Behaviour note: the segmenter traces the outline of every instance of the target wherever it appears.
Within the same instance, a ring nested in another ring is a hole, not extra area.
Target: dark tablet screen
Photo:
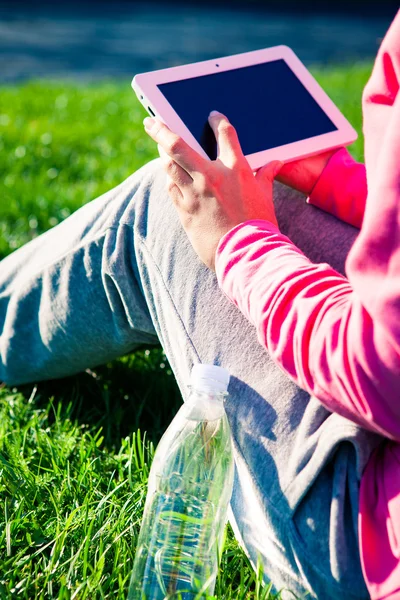
[[[215,109],[225,114],[236,128],[244,154],[250,154],[338,130],[337,128],[302,84],[283,59],[270,62],[158,85],[160,90],[211,159],[215,159],[217,154],[215,138],[207,120],[210,112]]]

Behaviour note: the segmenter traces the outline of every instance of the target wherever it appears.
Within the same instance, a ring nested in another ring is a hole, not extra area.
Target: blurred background
[[[289,44],[306,64],[329,64],[373,59],[380,42],[399,5],[392,0],[336,0],[332,2],[318,2],[310,0],[227,0],[188,2],[149,2],[89,0],[52,2],[36,0],[22,2],[14,1],[0,2],[0,82],[14,82],[33,78],[80,79],[91,80],[119,77],[129,78],[139,72],[253,50],[278,44]]]

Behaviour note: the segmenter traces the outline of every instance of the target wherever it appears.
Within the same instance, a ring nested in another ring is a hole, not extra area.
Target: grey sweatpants
[[[185,399],[191,366],[198,361],[225,366],[232,374],[227,409],[234,440],[236,470],[231,519],[234,530],[255,565],[260,558],[266,579],[271,579],[277,589],[288,588],[301,597],[307,594],[325,600],[363,600],[368,598],[360,567],[357,527],[359,485],[361,474],[378,438],[339,416],[332,414],[287,378],[257,341],[255,330],[219,290],[214,273],[206,269],[194,253],[182,229],[166,190],[166,179],[159,160],[149,163],[117,188],[83,207],[62,223],[9,256],[0,263],[0,379],[15,384],[65,376],[105,362],[135,349],[139,344],[161,342]],[[326,261],[342,272],[345,258],[357,231],[305,203],[303,197],[277,184],[274,192],[280,228],[314,261]]]

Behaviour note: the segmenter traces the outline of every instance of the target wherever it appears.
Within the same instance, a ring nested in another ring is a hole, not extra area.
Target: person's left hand
[[[215,253],[221,238],[236,225],[252,219],[263,219],[277,225],[272,198],[272,186],[273,180],[283,163],[276,161],[269,163],[254,175],[242,152],[236,131],[223,114],[213,112],[208,119],[216,137],[218,148],[218,155],[216,161],[210,161],[202,157],[177,135],[171,132],[167,126],[159,121],[148,117],[144,120],[145,130],[157,143],[168,179],[168,192],[176,207],[182,224],[195,251],[203,262],[211,269],[215,269]]]

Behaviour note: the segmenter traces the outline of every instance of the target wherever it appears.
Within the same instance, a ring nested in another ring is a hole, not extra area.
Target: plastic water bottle
[[[199,600],[213,594],[233,482],[233,459],[231,433],[224,406],[230,374],[221,367],[200,364],[194,366],[191,376],[191,393],[188,400],[180,409],[162,438],[157,448],[149,476],[148,491],[129,590],[128,600]]]

